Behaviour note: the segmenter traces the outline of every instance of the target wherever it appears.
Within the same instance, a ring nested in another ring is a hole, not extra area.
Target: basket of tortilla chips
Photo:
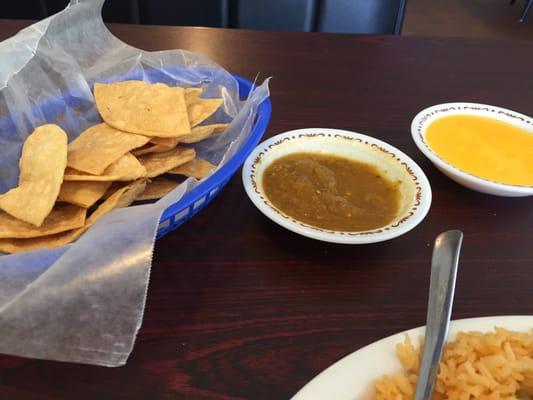
[[[256,86],[247,80],[233,75],[202,55],[180,50],[149,52],[132,47],[114,37],[107,29],[101,18],[102,0],[72,0],[66,9],[23,30],[0,45],[0,253],[17,253],[0,256],[0,353],[29,357],[110,366],[124,365],[132,350],[142,321],[147,294],[155,238],[168,232],[192,216],[213,198],[241,164],[262,136],[270,116],[268,81]]]
[[[47,96],[49,89],[27,110],[17,110],[29,123],[22,129],[13,127],[22,133],[5,145],[14,148],[20,144],[19,159],[9,167],[19,166],[18,177],[0,197],[0,252],[13,253],[39,248],[54,248],[75,241],[101,217],[112,210],[142,201],[153,201],[163,198],[185,183],[187,187],[177,201],[170,202],[161,215],[157,233],[159,237],[175,229],[205,206],[220,190],[257,144],[267,126],[271,110],[266,85],[258,90],[247,79],[230,75],[209,61],[191,53],[180,52],[191,59],[188,63],[163,62],[169,56],[159,52],[159,63],[163,68],[152,68],[153,54],[145,53],[146,60],[133,60],[127,59],[100,69],[95,76],[88,76],[82,68],[78,71],[90,91],[59,85],[53,96]],[[40,64],[54,52],[56,43],[36,54],[24,67],[30,69],[37,60]],[[24,69],[7,82],[1,93],[7,98],[12,84]],[[16,125],[16,118],[4,116],[4,123]]]

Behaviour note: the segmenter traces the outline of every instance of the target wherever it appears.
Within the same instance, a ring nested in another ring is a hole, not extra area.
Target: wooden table
[[[259,32],[230,30],[113,25],[110,30],[132,45],[151,50],[182,48],[206,54],[228,70],[251,78],[272,76],[273,115],[266,136],[301,127],[334,127],[362,132],[387,141],[412,157],[425,171],[433,187],[433,203],[427,218],[409,234],[384,243],[360,246],[333,245],[299,237],[268,220],[249,202],[237,173],[225,190],[195,218],[156,244],[145,319],[127,366],[115,369],[0,356],[0,399],[287,399],[316,374],[341,357],[373,341],[424,323],[433,237],[446,229],[457,228],[465,232],[453,318],[506,314],[533,314],[532,287],[533,259],[533,199],[498,198],[469,191],[444,177],[421,155],[410,138],[410,120],[423,107],[447,101],[469,101],[490,103],[533,115],[533,47],[528,43],[488,40]],[[0,21],[0,39],[10,36],[27,23]]]

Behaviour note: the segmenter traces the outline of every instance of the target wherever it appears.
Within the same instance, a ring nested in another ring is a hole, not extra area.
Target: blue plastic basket
[[[157,239],[174,230],[191,218],[213,199],[228,182],[235,172],[244,162],[247,157],[258,144],[266,129],[270,119],[271,111],[271,103],[269,97],[259,105],[255,121],[252,130],[248,139],[231,159],[221,168],[191,191],[187,193],[176,203],[167,208],[163,213],[161,217],[157,233]],[[252,82],[235,74],[234,76],[239,85],[239,96],[244,100],[248,95],[253,86]]]

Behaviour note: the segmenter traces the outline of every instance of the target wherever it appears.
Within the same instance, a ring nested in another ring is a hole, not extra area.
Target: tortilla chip
[[[146,184],[146,180],[138,180],[117,191],[103,203],[87,218],[84,226],[79,228],[57,234],[28,239],[0,239],[0,251],[8,253],[15,253],[40,248],[53,248],[65,245],[79,238],[98,218],[115,208],[124,207],[132,203],[135,198],[144,190]]]
[[[65,245],[77,239],[85,231],[84,227],[79,228],[51,235],[34,238],[4,239],[0,239],[0,251],[6,253],[15,253],[27,251],[39,248],[51,249]]]
[[[156,144],[150,143],[138,149],[132,151],[132,154],[137,157],[148,154],[154,153],[158,153],[168,151],[172,148],[167,146]]]
[[[217,133],[223,132],[227,128],[229,124],[213,124],[207,125],[198,126],[192,129],[191,134],[184,136],[178,142],[190,144],[191,143],[195,143],[205,139],[211,135]]]
[[[89,208],[101,198],[111,184],[111,182],[103,181],[86,182],[82,181],[67,181],[62,184],[57,200],[58,201],[64,202],[80,206],[80,207]]]
[[[119,190],[128,185],[128,182],[114,181],[116,182],[112,182],[110,187],[109,187],[101,198],[101,199],[105,200],[112,196],[115,192]]]
[[[193,177],[197,179],[201,179],[210,174],[216,167],[216,166],[205,160],[198,158],[192,160],[168,171],[168,173],[172,174],[176,174],[183,175],[189,177]]]
[[[151,138],[141,135],[120,131],[112,127],[105,123],[101,123],[87,129],[68,145],[67,166],[77,170],[96,175],[100,175],[111,164],[127,153],[131,150],[142,146],[148,142]]]
[[[88,217],[87,221],[91,224],[95,222],[97,218],[116,208],[120,208],[129,206],[134,201],[138,195],[144,191],[148,180],[146,179],[139,179],[119,189],[114,193],[104,202]]]
[[[140,163],[146,168],[148,178],[156,177],[170,170],[195,158],[195,150],[190,148],[177,147],[169,151],[161,153],[153,153],[139,158]]]
[[[210,99],[200,99],[200,98],[195,101],[187,104],[187,111],[190,124],[191,127],[195,127],[202,122],[212,115],[220,107],[224,100],[220,98]]]
[[[47,217],[41,226],[37,227],[17,219],[11,216],[6,213],[0,212],[0,238],[30,238],[49,235],[81,227],[84,225],[87,209],[71,205],[64,206],[56,206]]]
[[[182,182],[171,180],[160,176],[151,180],[146,186],[145,190],[141,193],[139,195],[135,200],[153,200],[161,198],[170,192]]]
[[[64,179],[66,181],[130,181],[141,178],[146,176],[146,170],[131,153],[126,153],[126,154],[113,163],[105,169],[103,175],[92,175],[66,167]]]
[[[60,189],[67,160],[67,135],[58,125],[48,124],[39,127],[27,138],[23,146],[22,153],[19,163],[20,172],[18,186],[0,196],[0,208],[14,217],[39,227],[51,211],[54,205]]]
[[[109,84],[94,83],[94,95],[97,107],[104,121],[117,129],[128,132],[137,133],[149,136],[172,137],[190,133],[190,128],[185,100],[185,89],[177,87],[170,87],[161,83],[151,84],[140,81],[125,81]]]
[[[146,179],[142,179],[133,182],[119,189],[114,193],[107,199],[97,207],[95,211],[87,218],[87,222],[85,227],[92,225],[100,217],[114,209],[131,204],[131,201],[128,201],[131,196],[131,191],[133,190],[137,192],[141,186],[144,190],[146,183]],[[123,196],[127,200],[123,203],[121,203],[121,199]]]
[[[151,143],[160,145],[168,147],[169,151],[172,148],[176,147],[182,137],[186,137],[190,134],[186,134],[177,137],[167,138],[155,137],[151,138]]]
[[[185,100],[186,104],[188,104],[194,102],[198,100],[204,89],[200,88],[187,88],[186,87],[184,97],[185,95]]]

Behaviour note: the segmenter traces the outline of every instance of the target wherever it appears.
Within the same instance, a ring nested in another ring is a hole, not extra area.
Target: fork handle
[[[423,353],[414,400],[431,400],[444,344],[447,336],[453,301],[459,256],[463,235],[461,231],[451,230],[440,234],[435,241],[432,258],[425,338]]]

